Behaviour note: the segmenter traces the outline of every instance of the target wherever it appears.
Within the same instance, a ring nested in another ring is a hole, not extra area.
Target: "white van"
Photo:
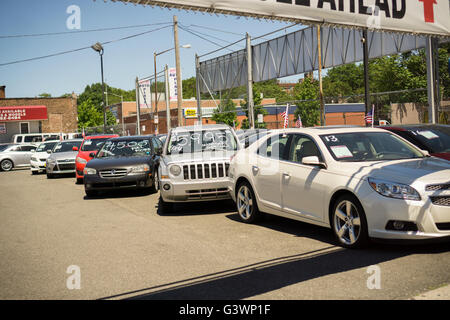
[[[31,133],[27,134],[19,134],[13,135],[11,143],[18,144],[29,143],[37,145],[44,141],[53,140],[60,140],[61,133]],[[74,138],[83,135],[80,133],[64,133],[63,132],[62,137],[63,140],[74,139]]]

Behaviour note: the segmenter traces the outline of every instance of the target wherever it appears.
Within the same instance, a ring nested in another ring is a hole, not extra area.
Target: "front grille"
[[[61,163],[57,162],[59,163],[57,164],[60,171],[73,170],[75,170],[75,163]]]
[[[450,184],[436,184],[434,185],[427,185],[425,190],[428,191],[436,191],[445,190],[449,190],[450,186]]]
[[[183,175],[185,180],[209,179],[212,178],[220,178],[227,177],[229,169],[230,163],[213,163],[211,164],[199,164],[183,165]]]
[[[430,197],[431,200],[434,205],[443,206],[450,206],[450,196],[433,196],[435,197]]]
[[[42,162],[46,162],[46,159],[44,158],[38,159]]]
[[[445,231],[449,231],[450,229],[450,223],[446,222],[448,223],[436,223],[437,228],[440,230]]]
[[[127,175],[128,173],[127,169],[109,169],[107,170],[101,170],[99,171],[100,177],[105,178],[119,178]]]

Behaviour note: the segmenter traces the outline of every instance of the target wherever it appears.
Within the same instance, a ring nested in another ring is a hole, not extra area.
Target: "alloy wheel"
[[[1,169],[4,171],[10,171],[12,169],[13,165],[11,161],[9,160],[3,160],[1,163]]]
[[[247,185],[242,185],[239,189],[237,196],[237,207],[239,215],[245,220],[249,220],[251,218],[253,211],[253,202],[252,193],[248,187]]]
[[[335,232],[340,241],[344,244],[350,246],[355,244],[358,240],[360,236],[361,230],[361,217],[356,206],[352,202],[348,200],[342,200],[337,206],[335,210],[334,217],[334,224]]]

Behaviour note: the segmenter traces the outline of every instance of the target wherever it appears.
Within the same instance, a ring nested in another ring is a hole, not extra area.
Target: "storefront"
[[[0,143],[10,142],[15,134],[40,133],[42,132],[42,121],[48,120],[47,111],[46,106],[40,105],[34,105],[32,106],[10,106],[0,107]]]

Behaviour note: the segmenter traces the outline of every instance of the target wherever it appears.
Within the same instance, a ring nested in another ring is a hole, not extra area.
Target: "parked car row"
[[[175,204],[230,199],[234,200],[239,218],[243,223],[255,223],[263,214],[271,214],[330,228],[340,246],[351,248],[363,247],[373,238],[407,240],[450,239],[450,162],[444,159],[449,151],[449,126],[363,128],[359,127],[324,127],[274,130],[249,130],[237,133],[228,125],[204,125],[173,128],[167,136],[87,136],[82,139],[44,142],[37,147],[23,144],[1,146],[0,168],[6,171],[25,164],[17,155],[13,160],[4,155],[20,153],[19,149],[33,148],[29,162],[32,173],[45,170],[48,179],[57,174],[70,173],[75,175],[77,183],[83,183],[87,197],[95,196],[101,191],[126,188],[147,189],[154,193],[160,191],[159,208],[163,214],[172,212]],[[420,144],[409,138],[404,132],[409,132]]]

